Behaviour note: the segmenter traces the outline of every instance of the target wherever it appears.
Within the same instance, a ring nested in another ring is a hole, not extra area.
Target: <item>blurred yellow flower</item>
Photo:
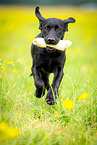
[[[7,61],[8,66],[9,65],[13,64],[13,60],[9,61]]]
[[[89,98],[90,95],[87,93],[83,93],[82,95],[78,97],[78,100],[83,100]]]
[[[13,70],[14,73],[18,73],[18,71],[17,70]]]
[[[4,140],[8,138],[12,138],[17,137],[20,133],[18,129],[16,128],[12,128],[5,122],[1,122],[0,125],[0,129],[1,135],[0,133],[1,137],[0,135],[0,140]]]
[[[71,109],[75,107],[75,102],[74,104],[73,100],[64,100],[63,103],[62,103],[65,109]]]
[[[7,131],[9,139],[10,138],[16,137],[20,134],[18,129],[16,128],[9,128]]]
[[[0,131],[7,132],[5,131],[9,128],[8,124],[4,123],[6,122],[1,122],[0,125]]]
[[[4,72],[5,68],[4,65],[3,67],[2,65],[1,67]]]

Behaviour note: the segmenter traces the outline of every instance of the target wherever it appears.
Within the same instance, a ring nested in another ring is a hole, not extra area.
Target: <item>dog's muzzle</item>
[[[48,45],[46,48],[47,52],[55,52],[56,49],[52,47],[48,47]]]

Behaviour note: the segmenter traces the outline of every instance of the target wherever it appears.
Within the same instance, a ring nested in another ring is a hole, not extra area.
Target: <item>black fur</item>
[[[48,92],[46,96],[46,102],[50,105],[56,104],[55,103],[55,99],[57,98],[58,94],[58,89],[63,76],[63,68],[66,60],[65,51],[60,51],[53,48],[48,47],[45,49],[46,48],[41,48],[32,44],[31,49],[31,53],[33,60],[32,71],[32,75],[33,75],[36,88],[35,95],[36,97],[40,98],[45,94],[45,90],[46,88]],[[67,19],[63,20],[62,20],[55,18],[50,18],[46,19],[42,17],[39,11],[39,7],[36,7],[35,12],[36,16],[39,20],[40,25],[39,26],[40,31],[41,29],[41,33],[36,36],[36,38],[39,37],[45,38],[44,39],[47,44],[52,44],[54,45],[58,43],[60,39],[61,41],[64,37],[65,32],[68,31],[68,24],[70,23],[74,23],[75,21],[75,19],[71,17]],[[54,73],[54,77],[53,82],[51,86],[49,84],[49,77],[50,73]]]

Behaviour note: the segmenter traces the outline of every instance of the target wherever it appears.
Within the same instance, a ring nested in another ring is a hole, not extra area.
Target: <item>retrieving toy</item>
[[[55,45],[50,44],[46,44],[44,38],[38,37],[37,39],[36,37],[33,41],[33,44],[43,48],[46,48],[47,46],[52,47],[58,50],[62,51],[66,50],[64,49],[67,48],[71,46],[72,42],[69,40],[61,40]]]

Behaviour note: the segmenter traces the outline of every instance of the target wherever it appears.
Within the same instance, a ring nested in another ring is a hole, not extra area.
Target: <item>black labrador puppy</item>
[[[57,98],[58,94],[58,89],[62,79],[63,75],[63,69],[66,58],[65,54],[65,50],[63,51],[56,50],[55,48],[51,47],[46,47],[46,49],[38,47],[32,43],[31,50],[31,54],[33,59],[32,64],[33,62],[32,69],[32,75],[33,75],[36,88],[35,96],[39,98],[40,98],[45,94],[45,90],[46,88],[48,92],[46,96],[46,100],[47,104],[51,105],[55,104],[55,99]],[[71,17],[67,19],[63,20],[55,18],[50,18],[46,19],[42,17],[39,11],[39,7],[38,6],[35,8],[35,12],[36,16],[39,20],[40,25],[39,28],[42,31],[36,37],[36,38],[39,37],[45,38],[44,39],[47,44],[52,44],[54,45],[58,43],[60,41],[58,40],[63,40],[65,32],[68,31],[68,24],[70,23],[74,23],[75,21],[75,19]],[[49,84],[49,75],[50,73],[54,73],[54,77],[53,82],[51,86]]]

